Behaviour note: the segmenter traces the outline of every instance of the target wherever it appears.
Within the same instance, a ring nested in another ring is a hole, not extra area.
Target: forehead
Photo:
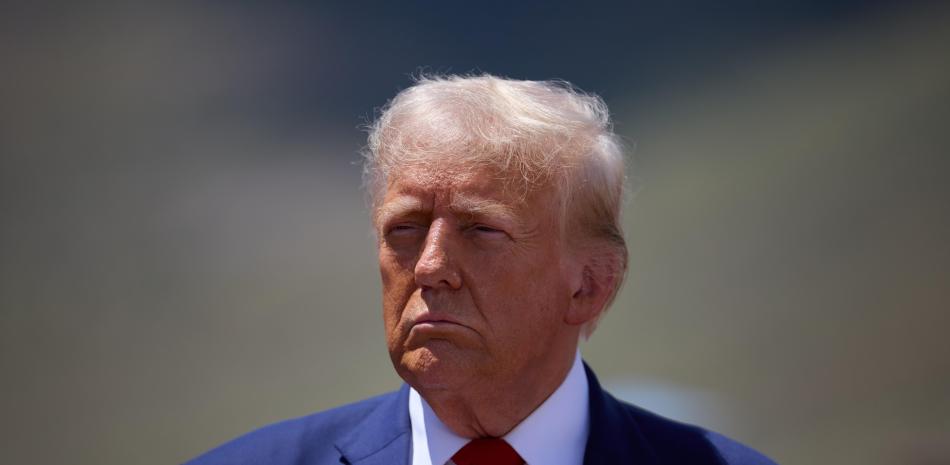
[[[512,182],[511,176],[507,176],[498,169],[487,167],[479,167],[467,168],[446,166],[442,163],[435,163],[411,165],[400,168],[390,174],[384,198],[396,195],[433,194],[443,192],[465,192],[486,196],[501,197],[508,193],[508,187]]]
[[[440,205],[461,213],[517,214],[528,208],[541,207],[545,210],[546,204],[553,196],[552,189],[546,188],[529,189],[518,177],[492,167],[461,168],[445,167],[437,163],[423,166],[419,165],[405,167],[390,175],[386,188],[382,193],[374,216],[378,219],[383,215],[409,210],[427,210]]]

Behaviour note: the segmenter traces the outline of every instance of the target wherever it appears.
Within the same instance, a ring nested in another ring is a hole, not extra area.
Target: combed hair
[[[554,184],[558,191],[562,226],[576,243],[595,252],[594,266],[603,267],[613,286],[607,307],[618,292],[626,270],[627,254],[620,219],[625,180],[624,156],[619,138],[613,133],[608,110],[602,99],[595,95],[583,93],[565,81],[521,81],[484,74],[473,76],[420,76],[412,86],[402,91],[382,108],[378,117],[369,127],[368,145],[365,151],[364,180],[374,212],[393,174],[401,167],[442,159],[459,168],[493,167],[497,169],[505,181],[520,186],[525,195],[538,187]],[[588,336],[596,324],[587,327]]]

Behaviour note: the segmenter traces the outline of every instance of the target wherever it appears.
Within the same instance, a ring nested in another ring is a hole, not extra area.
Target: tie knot
[[[520,456],[507,442],[502,439],[496,438],[481,438],[470,441],[452,457],[452,461],[457,465],[523,465],[524,461]]]

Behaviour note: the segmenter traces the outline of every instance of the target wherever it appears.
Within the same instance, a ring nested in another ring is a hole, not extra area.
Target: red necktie
[[[506,442],[502,439],[496,438],[483,438],[473,440],[466,445],[461,449],[452,457],[452,461],[457,465],[523,465],[524,461],[514,449]]]

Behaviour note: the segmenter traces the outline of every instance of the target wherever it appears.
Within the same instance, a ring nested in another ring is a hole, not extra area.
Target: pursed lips
[[[433,324],[431,325],[448,324],[468,327],[454,319],[446,317],[433,315],[421,315],[413,320],[412,326],[416,326],[422,324]]]
[[[464,348],[479,348],[481,338],[477,330],[453,317],[425,312],[412,318],[406,334],[406,344],[408,349],[413,349],[422,347],[433,341],[451,342],[453,346]],[[434,350],[435,346],[429,348]]]

